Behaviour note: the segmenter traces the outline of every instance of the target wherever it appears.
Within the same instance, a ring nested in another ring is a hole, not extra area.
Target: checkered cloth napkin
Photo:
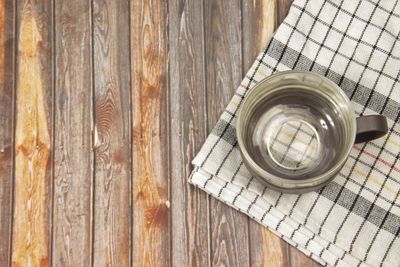
[[[269,228],[273,232],[309,256],[324,265],[351,266],[400,266],[400,161],[400,85],[399,81],[400,63],[400,4],[395,0],[344,0],[294,0],[287,17],[277,30],[267,48],[258,57],[250,69],[200,151],[193,161],[195,168],[188,181]],[[319,191],[302,194],[283,194],[265,187],[246,170],[239,152],[235,131],[238,110],[247,92],[262,79],[272,73],[289,69],[308,70],[324,75],[340,86],[349,97],[357,115],[382,114],[388,118],[389,135],[374,141],[355,145],[344,167],[334,180]]]

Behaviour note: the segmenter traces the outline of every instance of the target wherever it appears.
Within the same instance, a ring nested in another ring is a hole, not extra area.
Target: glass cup
[[[348,157],[354,143],[363,142],[381,137],[388,131],[386,118],[380,115],[363,116],[356,118],[349,99],[337,85],[328,79],[316,73],[301,71],[285,71],[270,76],[262,80],[249,92],[241,106],[237,121],[237,137],[240,149],[245,165],[251,173],[272,188],[279,191],[289,193],[300,193],[319,189],[330,181],[341,169]]]

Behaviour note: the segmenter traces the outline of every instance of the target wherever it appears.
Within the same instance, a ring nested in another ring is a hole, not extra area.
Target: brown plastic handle
[[[366,115],[368,116],[363,116],[356,118],[356,136],[355,143],[360,143],[368,141],[382,137],[388,133],[388,127],[386,117],[379,115]]]

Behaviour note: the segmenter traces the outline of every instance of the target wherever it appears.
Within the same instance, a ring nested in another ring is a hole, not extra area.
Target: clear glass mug
[[[349,99],[337,85],[328,79],[316,73],[301,71],[285,71],[270,76],[261,81],[249,91],[239,111],[236,127],[238,143],[245,165],[251,173],[272,188],[281,192],[294,193],[299,193],[316,190],[327,184],[340,170],[349,156],[353,144],[370,140],[381,137],[388,131],[386,118],[380,115],[370,115],[356,118]]]

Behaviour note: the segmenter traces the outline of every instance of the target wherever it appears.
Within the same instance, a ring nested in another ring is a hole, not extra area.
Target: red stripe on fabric
[[[397,168],[390,163],[381,158],[379,158],[373,154],[365,150],[361,151],[360,147],[354,146],[355,149],[362,152],[363,153],[364,153],[369,156],[375,159],[376,159],[386,165],[390,167],[395,171],[399,173],[400,173],[400,169]]]

